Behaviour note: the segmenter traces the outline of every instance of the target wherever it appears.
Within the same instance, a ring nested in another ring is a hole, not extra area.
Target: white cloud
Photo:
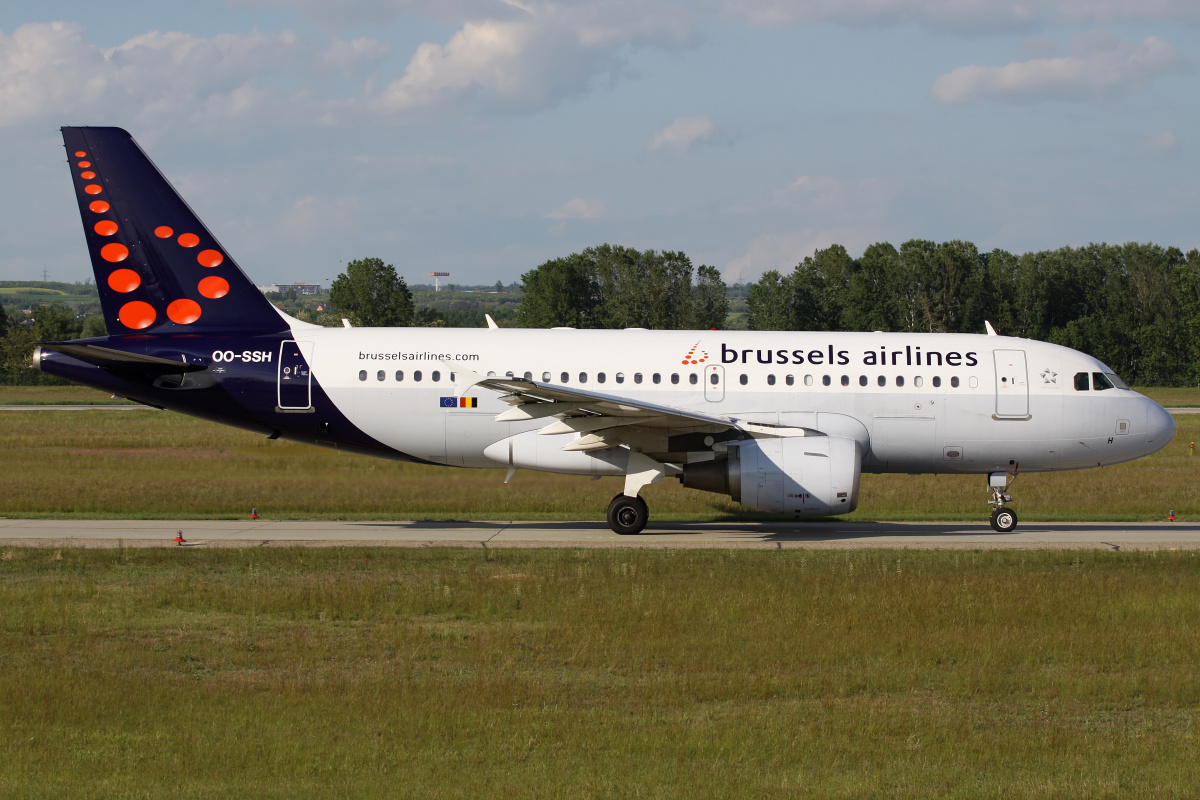
[[[1150,136],[1145,143],[1144,147],[1146,151],[1153,155],[1160,156],[1172,155],[1178,151],[1178,145],[1177,138],[1174,132],[1168,129],[1157,134]]]
[[[655,133],[651,141],[647,146],[647,151],[674,154],[686,153],[695,142],[711,141],[716,135],[718,129],[708,116],[700,115],[677,118],[664,128]]]
[[[1071,56],[1014,62],[1001,67],[975,65],[960,67],[938,78],[930,91],[935,98],[946,105],[964,105],[988,97],[1021,101],[1056,99],[1104,98],[1136,91],[1159,75],[1187,68],[1187,62],[1166,42],[1151,35],[1138,44],[1121,43],[1104,32],[1092,32],[1074,38]]]
[[[355,66],[361,63],[379,59],[387,55],[390,51],[390,45],[384,42],[366,37],[360,37],[349,41],[334,38],[330,45],[321,55],[321,61],[332,68],[346,74]]]
[[[10,37],[0,33],[0,127],[43,116],[133,121],[176,119],[208,119],[212,114],[233,115],[264,111],[265,100],[276,95],[256,85],[258,79],[281,72],[314,53],[314,49],[288,30],[280,33],[222,34],[205,40],[185,33],[150,31],[107,51],[84,42],[82,27],[71,22],[23,24]]]
[[[566,97],[586,93],[599,80],[613,81],[620,75],[630,50],[642,45],[676,43],[687,37],[688,27],[682,15],[672,12],[661,14],[626,7],[584,6],[580,7],[544,3],[519,7],[525,13],[518,19],[479,19],[466,22],[445,44],[422,43],[411,58],[403,76],[386,85],[379,98],[379,105],[388,112],[407,112],[431,108],[454,109],[476,106],[501,110],[537,108],[555,104]]]
[[[550,219],[562,220],[571,219],[591,219],[603,216],[606,212],[606,208],[603,202],[599,200],[590,200],[582,198],[574,198],[546,215]]]

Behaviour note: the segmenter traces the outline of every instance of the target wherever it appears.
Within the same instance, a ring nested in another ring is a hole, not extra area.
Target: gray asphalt
[[[420,522],[406,521],[56,520],[0,519],[0,546],[29,546],[132,547],[177,546],[173,539],[181,530],[187,546],[331,546],[606,547],[816,548],[1011,549],[1200,549],[1200,525],[1193,523],[1024,523],[1012,534],[996,534],[985,521],[964,523],[910,522],[730,523],[653,523],[639,536],[618,536],[599,522]]]

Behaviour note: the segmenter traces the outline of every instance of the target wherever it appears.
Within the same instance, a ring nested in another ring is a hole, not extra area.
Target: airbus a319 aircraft
[[[609,526],[619,534],[639,534],[649,518],[641,489],[666,477],[688,487],[723,494],[751,509],[799,518],[847,514],[858,506],[861,472],[968,473],[986,476],[992,527],[1006,533],[1018,524],[1009,489],[1018,472],[1073,470],[1125,462],[1161,450],[1174,435],[1174,420],[1159,404],[1129,389],[1110,368],[1088,355],[1058,345],[993,335],[951,334],[531,329],[323,328],[291,318],[266,300],[124,129],[68,126],[62,132],[109,337],[39,344],[32,365],[45,372],[150,405],[282,438],[380,457],[462,468],[506,468],[625,478],[608,509]]]

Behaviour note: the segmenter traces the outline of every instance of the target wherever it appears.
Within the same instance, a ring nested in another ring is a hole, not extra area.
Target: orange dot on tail
[[[97,234],[104,236],[110,236],[116,233],[118,229],[118,227],[116,223],[110,220],[101,220],[94,225],[94,229]]]
[[[89,180],[96,178],[96,173],[92,171],[83,171],[80,176],[82,179]]]
[[[118,313],[118,319],[125,327],[137,330],[143,329],[153,324],[157,316],[153,307],[148,303],[141,301],[132,301],[123,305]]]
[[[96,184],[90,184],[85,187],[84,191],[90,195],[94,195],[98,194],[102,192],[102,187]]]
[[[141,282],[140,277],[136,272],[130,269],[123,268],[116,270],[108,276],[107,282],[110,287],[117,292],[126,293],[131,292],[138,288]]]
[[[168,226],[159,226],[153,231],[158,238],[170,238],[174,232],[172,228]]]
[[[110,205],[108,202],[101,200],[91,201],[88,207],[93,213],[103,213],[109,211]]]
[[[84,151],[77,151],[73,154],[77,157],[84,157],[88,154]]]
[[[198,291],[205,297],[212,299],[217,299],[225,296],[228,292],[230,287],[227,281],[223,278],[216,276],[209,276],[198,282]]]
[[[119,243],[114,242],[104,245],[101,249],[100,253],[102,258],[107,261],[115,263],[125,260],[129,256],[129,251],[127,247]]]
[[[184,325],[193,323],[201,317],[201,309],[198,303],[189,299],[180,299],[174,301],[167,306],[167,314],[170,319],[176,323]]]
[[[197,260],[202,266],[212,268],[220,265],[223,261],[223,257],[221,253],[215,250],[207,249],[198,253]]]
[[[177,240],[180,245],[184,247],[196,247],[199,243],[199,238],[197,235],[190,233],[184,233],[179,236]]]
[[[84,169],[91,167],[91,161],[80,161],[77,165],[79,168]]]

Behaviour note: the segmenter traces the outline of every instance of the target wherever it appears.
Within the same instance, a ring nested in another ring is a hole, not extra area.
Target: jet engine
[[[857,440],[838,436],[805,436],[800,437],[753,439],[730,447],[728,458],[685,465],[679,479],[686,487],[730,495],[733,500],[751,508],[770,513],[800,516],[823,516],[851,513],[857,506],[860,483],[861,451]]]

